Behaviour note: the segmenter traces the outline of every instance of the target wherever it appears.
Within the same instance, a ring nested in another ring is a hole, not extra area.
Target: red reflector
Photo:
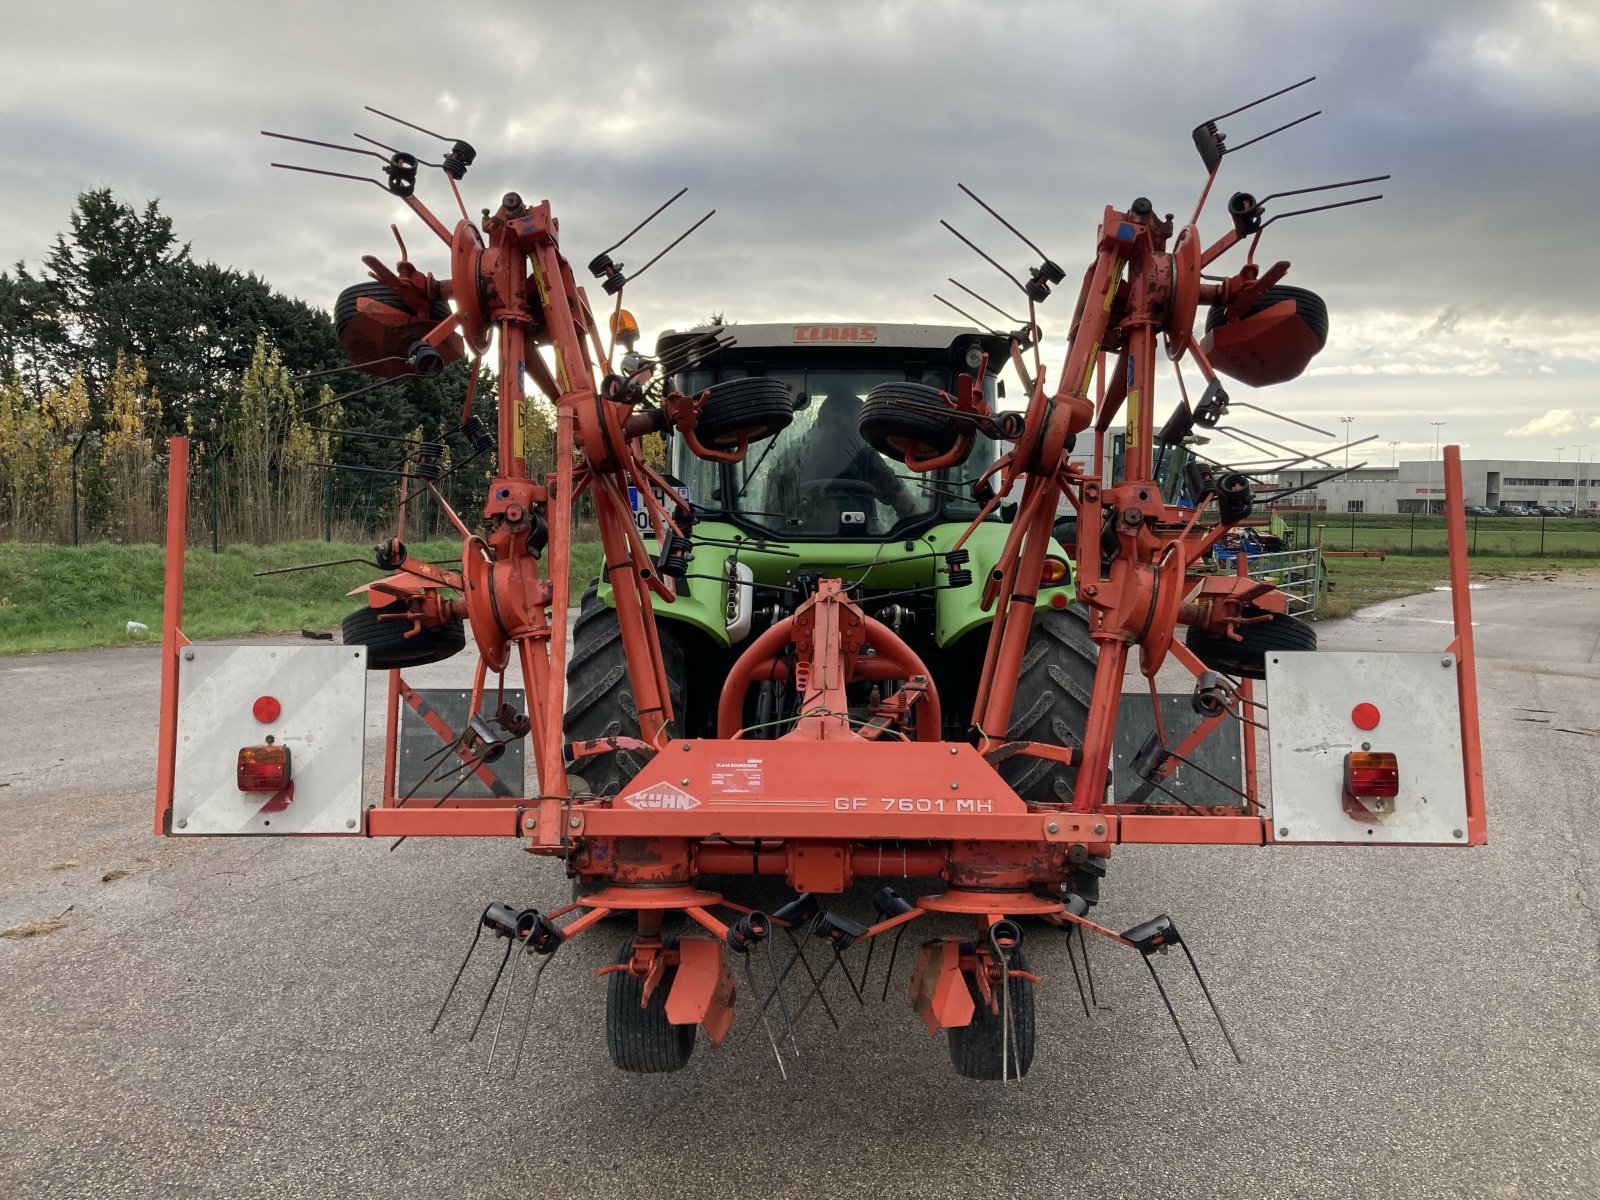
[[[287,786],[290,779],[290,755],[285,745],[243,747],[239,750],[236,771],[237,786],[242,792],[275,792]]]
[[[1380,721],[1380,713],[1377,707],[1370,703],[1363,702],[1355,706],[1351,715],[1352,722],[1360,729],[1369,731],[1377,727]]]
[[[252,714],[258,722],[270,724],[278,720],[281,713],[281,704],[277,698],[269,695],[264,695],[257,698],[252,707]]]
[[[1349,753],[1346,757],[1345,788],[1350,796],[1366,799],[1392,798],[1398,795],[1399,788],[1397,755],[1390,753]]]
[[[1063,609],[1067,607],[1070,602],[1068,596],[1062,592],[1057,592],[1051,596],[1050,601],[1052,606],[1057,609]]]

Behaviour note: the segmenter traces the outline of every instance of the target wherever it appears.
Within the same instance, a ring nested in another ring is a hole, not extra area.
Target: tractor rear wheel
[[[404,602],[396,601],[380,608],[364,606],[346,616],[341,623],[343,644],[365,646],[368,651],[366,665],[367,670],[384,670],[418,666],[445,660],[461,651],[465,644],[465,629],[461,619],[454,619],[439,627],[425,627],[407,638],[412,623],[401,615],[405,610]]]
[[[641,737],[641,728],[616,611],[599,599],[597,582],[592,582],[582,596],[579,614],[573,626],[573,646],[567,672],[567,706],[563,729],[569,741],[590,740],[616,736]],[[614,795],[645,765],[649,756],[626,749],[579,759],[572,768],[596,795]],[[657,621],[657,629],[674,713],[684,712],[684,647],[671,621]]]
[[[994,1080],[1023,1077],[1031,1066],[1035,1051],[1035,1022],[1034,985],[1030,980],[1019,977],[1015,972],[1029,970],[1021,950],[1016,950],[1011,957],[1012,976],[1009,981],[1010,1032],[1006,1031],[1003,1014],[991,1011],[971,978],[966,981],[976,1008],[971,1024],[963,1027],[952,1027],[947,1031],[949,1055],[957,1073],[969,1079]],[[1002,1072],[1002,1058],[1007,1061]]]
[[[606,1027],[608,1050],[613,1063],[620,1070],[636,1073],[656,1073],[676,1071],[686,1066],[692,1054],[697,1034],[697,1025],[672,1025],[666,1017],[666,1000],[676,976],[676,968],[667,967],[648,1002],[644,1002],[644,981],[627,970],[614,971],[607,975]],[[615,962],[626,964],[631,960],[635,939],[630,938],[623,943]],[[678,939],[674,936],[663,936],[662,952],[677,947]]]
[[[1317,634],[1313,626],[1287,614],[1271,613],[1251,607],[1244,610],[1244,616],[1269,618],[1239,625],[1240,641],[1193,626],[1185,632],[1185,644],[1208,667],[1241,678],[1264,679],[1266,659],[1269,653],[1315,651],[1317,647]]]
[[[1035,612],[1018,677],[1011,715],[1005,736],[1008,741],[1032,741],[1081,750],[1088,719],[1099,649],[1090,637],[1087,611],[1077,604],[1063,610],[1042,609]],[[1064,803],[1072,801],[1078,767],[1019,753],[998,764],[998,773],[1023,801],[1031,803]]]

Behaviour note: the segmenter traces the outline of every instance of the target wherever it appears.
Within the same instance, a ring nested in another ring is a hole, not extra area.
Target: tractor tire
[[[1090,637],[1087,611],[1077,604],[1063,610],[1045,609],[1035,611],[1019,675],[1006,737],[1007,741],[1033,741],[1082,750],[1098,659],[1098,648]],[[997,769],[1004,781],[1027,803],[1068,803],[1073,799],[1078,767],[1018,753],[1002,761]]]
[[[1319,349],[1325,348],[1329,330],[1329,318],[1325,301],[1317,294],[1307,289],[1291,286],[1279,285],[1268,288],[1249,308],[1244,315],[1248,317],[1286,300],[1295,300],[1297,314],[1318,341]],[[1226,311],[1224,306],[1214,304],[1208,311],[1204,328],[1208,334],[1225,321]]]
[[[608,1052],[617,1069],[633,1073],[660,1073],[680,1070],[689,1062],[696,1040],[698,1025],[672,1025],[666,1017],[666,1000],[676,976],[676,968],[667,968],[647,1004],[642,1004],[643,981],[626,970],[607,974],[606,1009],[606,1029]],[[631,959],[634,939],[630,938],[623,943],[615,962],[626,963]],[[663,936],[663,950],[677,946],[677,937]]]
[[[573,625],[573,645],[567,671],[567,705],[563,729],[568,740],[591,740],[615,736],[642,736],[616,611],[599,599],[597,582],[592,582],[582,596],[579,615]],[[598,795],[615,795],[646,763],[649,757],[628,749],[579,759],[571,769]],[[656,622],[673,708],[680,715],[684,710],[684,646],[669,620]]]
[[[1271,615],[1269,620],[1240,625],[1238,630],[1243,641],[1239,641],[1192,626],[1185,633],[1185,645],[1210,668],[1241,678],[1264,679],[1266,660],[1268,653],[1316,651],[1317,637],[1314,626],[1286,614],[1267,614],[1261,609],[1245,608],[1244,615],[1248,617]]]
[[[913,383],[886,383],[873,388],[862,406],[858,424],[860,435],[874,450],[897,461],[905,462],[905,453],[890,442],[891,438],[919,444],[935,454],[941,454],[951,449],[959,439],[959,432],[952,418],[952,411],[939,388]]]
[[[336,336],[342,336],[351,321],[358,314],[358,300],[365,298],[406,313],[413,311],[390,289],[382,282],[368,281],[345,288],[338,296],[334,311]],[[430,315],[432,319],[429,328],[450,316],[450,310],[446,302],[435,300],[431,306]]]
[[[697,416],[696,436],[703,445],[717,450],[734,447],[742,434],[749,444],[766,439],[786,429],[793,419],[793,397],[787,385],[776,379],[764,377],[750,377],[726,381],[711,388]]]
[[[967,1079],[995,1080],[1024,1077],[1031,1066],[1035,1052],[1035,986],[1031,981],[1013,975],[1009,982],[1009,1003],[1012,1026],[1008,1044],[1002,1015],[989,1010],[972,980],[967,978],[967,986],[974,1000],[976,1010],[970,1025],[947,1030],[948,1053],[956,1072]],[[1020,949],[1013,953],[1011,963],[1013,971],[1028,971],[1027,962]],[[1002,1073],[1002,1056],[1009,1060]]]
[[[366,665],[367,670],[385,670],[419,666],[445,660],[460,652],[465,647],[465,626],[459,618],[440,627],[423,629],[410,637],[404,636],[411,626],[408,621],[384,617],[404,612],[404,603],[396,601],[381,608],[363,606],[345,617],[341,623],[343,644],[365,646],[368,651]]]

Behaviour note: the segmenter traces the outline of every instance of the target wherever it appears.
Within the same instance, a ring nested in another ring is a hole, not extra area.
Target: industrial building
[[[1496,459],[1462,460],[1464,503],[1503,511],[1538,506],[1585,513],[1600,505],[1600,483],[1595,462]],[[1434,460],[1402,461],[1391,467],[1362,467],[1285,497],[1285,506],[1331,512],[1395,513],[1442,513],[1445,499],[1441,462]],[[1329,474],[1329,467],[1313,466],[1277,472],[1277,481],[1281,492],[1300,488]]]

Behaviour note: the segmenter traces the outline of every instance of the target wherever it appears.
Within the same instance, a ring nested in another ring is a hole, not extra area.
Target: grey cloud
[[[1206,228],[1220,230],[1220,200],[1240,187],[1258,193],[1392,170],[1383,203],[1280,223],[1263,239],[1262,258],[1294,261],[1292,280],[1324,292],[1335,315],[1331,362],[1392,353],[1382,337],[1341,346],[1338,332],[1382,311],[1435,321],[1422,342],[1455,336],[1454,312],[1519,322],[1503,362],[1512,371],[1545,320],[1594,313],[1600,256],[1586,209],[1600,155],[1595,46],[1581,35],[1582,6],[1475,2],[1267,7],[1204,2],[1148,13],[1100,5],[1055,3],[621,3],[444,10],[421,3],[104,6],[91,20],[65,6],[32,9],[9,18],[16,63],[0,84],[5,139],[0,175],[0,262],[38,256],[81,188],[106,182],[131,200],[158,195],[198,254],[261,273],[283,289],[322,304],[362,273],[360,254],[389,252],[397,205],[374,189],[269,171],[270,158],[347,168],[361,159],[264,142],[261,127],[344,141],[355,128],[415,148],[426,141],[361,112],[367,102],[476,143],[481,155],[465,187],[474,210],[508,190],[554,202],[568,254],[580,264],[685,182],[692,192],[621,254],[637,264],[711,206],[719,215],[629,292],[648,331],[722,310],[747,321],[791,315],[944,319],[931,294],[952,273],[1009,307],[1021,296],[937,227],[943,215],[1019,271],[1032,256],[954,189],[965,180],[1066,266],[1072,291],[1103,206],[1144,194],[1184,219],[1203,179],[1187,131],[1198,120],[1309,73],[1318,84],[1226,123],[1234,142],[1316,107],[1323,117],[1226,161]],[[418,261],[439,271],[443,261],[416,222],[401,226]],[[1047,333],[1064,334],[1071,294],[1041,310]],[[1582,371],[1554,357],[1560,386],[1584,388]],[[1331,395],[1327,380],[1306,381],[1296,404]],[[1542,408],[1593,406],[1579,391]],[[431,204],[450,204],[436,177],[425,184]]]

